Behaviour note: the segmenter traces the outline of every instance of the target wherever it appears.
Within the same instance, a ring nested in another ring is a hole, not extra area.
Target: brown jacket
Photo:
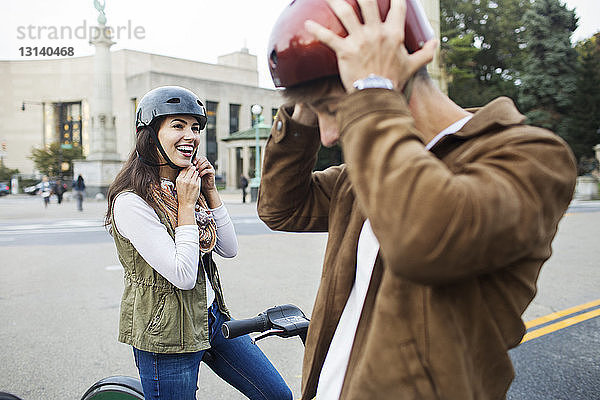
[[[576,174],[573,156],[563,141],[550,131],[521,124],[524,119],[508,98],[498,98],[478,111],[460,131],[441,140],[428,152],[402,96],[388,90],[370,89],[349,95],[340,105],[338,119],[346,165],[311,173],[319,146],[318,130],[292,122],[285,109],[280,109],[266,148],[258,208],[260,217],[271,229],[291,231],[329,231],[320,286],[312,313],[303,366],[303,399],[313,399],[325,356],[354,280],[358,236],[367,216],[381,247],[355,338],[340,399],[503,399],[515,373],[506,350],[518,345],[526,329],[520,317],[536,293],[536,281],[541,265],[551,256],[551,242],[572,196]]]

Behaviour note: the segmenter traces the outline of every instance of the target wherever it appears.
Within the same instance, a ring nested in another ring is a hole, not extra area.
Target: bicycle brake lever
[[[274,336],[285,332],[284,330],[280,329],[270,329],[252,338],[252,343],[254,344],[259,340],[263,339],[270,336]]]

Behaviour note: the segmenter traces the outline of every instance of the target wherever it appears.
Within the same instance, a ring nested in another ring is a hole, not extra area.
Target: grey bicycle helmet
[[[182,168],[176,165],[171,161],[160,143],[157,133],[152,127],[152,123],[156,118],[169,115],[190,115],[195,117],[198,121],[200,125],[200,130],[205,128],[207,120],[205,108],[203,104],[195,94],[189,90],[178,86],[163,86],[154,89],[145,94],[140,101],[137,107],[136,114],[136,133],[145,128],[149,130],[153,141],[166,162],[163,164],[154,164],[145,159],[138,154],[138,157],[146,164],[153,166],[160,166],[167,165],[176,170],[181,170]],[[194,152],[193,159],[196,153]]]
[[[201,131],[205,126],[207,121],[205,107],[198,97],[191,91],[182,87],[176,86],[163,86],[154,89],[145,94],[140,101],[137,107],[136,114],[136,129],[137,131],[151,124],[155,118],[168,115],[182,114],[195,116],[199,122]]]

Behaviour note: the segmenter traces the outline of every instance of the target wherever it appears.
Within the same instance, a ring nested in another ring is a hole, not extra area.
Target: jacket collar
[[[479,108],[467,109],[467,111],[474,113],[473,118],[466,123],[461,129],[453,135],[461,138],[468,138],[476,136],[490,130],[523,123],[526,117],[519,112],[511,99],[507,97],[500,97],[495,99],[483,107]]]

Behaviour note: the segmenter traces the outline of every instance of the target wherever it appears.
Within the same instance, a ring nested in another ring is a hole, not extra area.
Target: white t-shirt
[[[179,289],[188,290],[194,288],[197,278],[200,255],[199,246],[199,229],[197,225],[184,225],[176,227],[174,242],[152,207],[137,194],[130,192],[123,192],[116,197],[114,202],[113,215],[117,231],[124,237],[129,240],[142,257],[162,276]],[[217,239],[214,251],[222,257],[231,258],[237,254],[238,244],[233,224],[225,206],[210,210],[217,227]],[[206,278],[207,306],[212,305],[215,295],[209,281]]]
[[[366,297],[368,288],[380,245],[371,228],[368,218],[364,223],[360,233],[357,248],[357,256],[356,275],[354,284],[337,326],[321,371],[317,388],[316,400],[335,400],[339,399],[354,339]],[[473,116],[466,116],[442,131],[437,135],[425,146],[428,151],[443,137],[458,132]]]

